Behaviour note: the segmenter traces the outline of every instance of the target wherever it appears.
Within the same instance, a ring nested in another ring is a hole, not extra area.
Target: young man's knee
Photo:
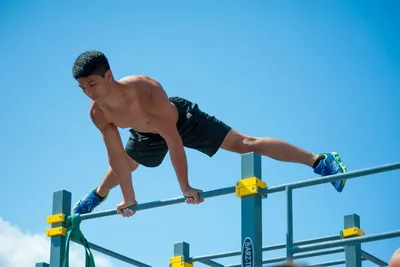
[[[129,167],[130,167],[131,172],[135,171],[139,166],[139,163],[137,162],[128,155],[127,155]]]
[[[228,150],[236,152],[241,154],[246,153],[253,152],[257,149],[257,145],[256,144],[257,138],[250,136],[246,135],[235,130],[231,130],[226,137],[221,147]]]

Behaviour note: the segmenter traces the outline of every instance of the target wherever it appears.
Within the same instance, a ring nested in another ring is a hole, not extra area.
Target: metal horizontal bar
[[[294,255],[293,259],[299,259],[313,257],[326,255],[343,252],[344,250],[344,248],[333,248],[335,249],[331,249],[320,251],[314,252],[301,254],[299,255]],[[265,260],[262,261],[262,265],[263,264],[282,263],[287,261],[287,257],[280,257],[276,258],[273,258]],[[227,266],[225,267],[240,267],[243,265],[239,264],[236,264]]]
[[[299,259],[313,257],[326,255],[333,254],[337,253],[344,252],[344,248],[336,248],[332,249],[329,249],[315,252],[307,253],[296,255],[294,255],[293,259]],[[282,262],[287,260],[287,257],[280,257],[278,258],[274,258],[266,260],[263,261],[263,264],[276,263]]]
[[[278,192],[285,191],[286,187],[290,187],[294,189],[297,188],[307,187],[327,183],[334,181],[345,179],[351,179],[374,174],[391,171],[395,170],[400,169],[400,162],[396,162],[398,163],[387,164],[375,167],[362,169],[340,174],[333,175],[310,179],[281,185],[277,186],[274,186],[267,188],[261,190],[262,194],[269,194]]]
[[[396,230],[398,231],[394,231],[377,234],[373,234],[365,236],[350,238],[334,241],[330,241],[317,244],[300,246],[294,246],[292,250],[295,253],[305,252],[310,251],[329,248],[354,244],[358,244],[363,243],[376,241],[384,239],[394,238],[396,237],[400,237],[400,230]]]
[[[282,185],[268,188],[261,190],[262,194],[269,194],[277,192],[284,191],[287,186],[290,186],[292,188],[298,188],[321,184],[343,179],[350,179],[359,177],[393,170],[400,169],[400,162],[391,164],[383,165],[376,167],[359,170],[345,173],[306,180]],[[185,202],[186,198],[183,196],[165,200],[154,201],[136,205],[129,207],[131,209],[136,211],[155,208],[165,206],[181,203]],[[200,193],[200,198],[209,198],[229,194],[235,193],[235,186],[234,186],[224,188],[212,190]],[[80,219],[83,220],[91,219],[108,216],[115,215],[117,214],[116,209],[111,209],[113,210],[109,210],[80,215]]]
[[[233,252],[228,252],[215,254],[200,256],[196,256],[191,258],[192,261],[199,261],[209,259],[215,259],[229,257],[237,256],[241,255],[241,251],[231,251]],[[294,242],[294,245],[304,245],[327,241],[338,240],[342,238],[338,235],[334,235],[330,236],[325,236],[327,237],[309,239],[296,242]],[[263,247],[262,252],[282,249],[286,248],[286,244],[284,243],[282,244],[277,244]]]
[[[242,267],[242,264],[241,263],[239,264],[228,265],[225,267]]]
[[[199,262],[204,260],[208,260],[221,258],[237,256],[241,255],[241,251],[233,251],[231,252],[219,253],[215,254],[199,256],[192,257],[190,260],[194,262],[198,261]]]
[[[129,207],[131,209],[136,211],[150,209],[165,206],[181,203],[185,202],[186,197],[182,196],[183,197],[178,197],[165,200],[154,201],[136,205]],[[231,186],[233,187],[229,187],[218,189],[212,190],[200,193],[199,196],[201,198],[209,198],[224,195],[231,194],[235,192],[235,186]],[[117,213],[116,209],[111,209],[113,210],[108,210],[104,211],[85,214],[79,215],[81,220],[85,220],[114,215],[118,214]]]
[[[142,267],[152,267],[152,266],[145,264],[141,262],[127,257],[118,253],[112,251],[108,249],[102,247],[98,245],[88,242],[89,248],[102,253],[111,257],[118,259],[122,261],[130,264],[135,266]],[[81,243],[76,240],[71,240],[74,242],[78,244],[82,245]]]
[[[262,250],[263,252],[267,251],[271,251],[275,250],[282,249],[286,248],[286,244],[276,244],[278,245],[274,245],[263,247]]]
[[[213,267],[225,267],[225,265],[219,263],[211,260],[206,260],[208,259],[200,261],[198,261],[206,265]]]
[[[331,261],[319,263],[320,264],[307,265],[307,267],[322,267],[333,266],[338,265],[345,264],[345,260],[334,260],[336,261]]]
[[[363,250],[361,252],[362,257],[366,259],[367,260],[371,261],[373,263],[377,264],[379,266],[388,266],[388,263],[384,262],[386,261],[381,260],[378,258],[370,254]]]
[[[309,239],[301,241],[295,242],[294,241],[294,245],[304,245],[317,243],[329,241],[340,240],[341,238],[341,236],[339,235],[333,235],[331,236],[325,236],[325,237]]]
[[[333,261],[324,262],[317,264],[307,265],[307,267],[325,267],[330,266],[341,265],[346,263],[345,260],[337,260]],[[365,259],[361,259],[361,261],[365,261]]]
[[[333,236],[329,236],[318,238],[316,238],[294,242],[294,245],[298,245],[296,246],[323,242],[337,240],[341,239],[342,238],[338,235],[331,235]],[[280,244],[279,244],[263,247],[262,252],[274,250],[287,248],[286,247],[286,244],[284,243]]]

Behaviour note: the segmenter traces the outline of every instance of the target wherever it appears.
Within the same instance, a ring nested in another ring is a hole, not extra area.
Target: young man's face
[[[110,82],[110,73],[106,73],[105,77],[102,77],[98,75],[92,75],[87,77],[79,78],[77,80],[84,93],[90,98],[94,101],[100,101],[102,100],[108,95]]]

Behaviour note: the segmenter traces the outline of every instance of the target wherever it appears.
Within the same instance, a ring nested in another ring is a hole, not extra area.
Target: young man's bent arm
[[[161,131],[161,134],[165,140],[167,144],[170,154],[171,161],[175,170],[180,187],[182,192],[187,191],[190,187],[188,179],[188,172],[187,159],[183,144],[181,138],[176,129],[170,129],[172,125],[164,125]]]
[[[182,192],[187,190],[190,188],[188,176],[188,167],[185,149],[184,149],[182,140],[176,127],[176,122],[174,118],[173,108],[165,94],[156,89],[153,93],[153,101],[152,105],[158,106],[157,107],[155,116],[155,124],[157,125],[157,129],[159,133],[164,139],[167,144],[171,159],[172,164],[175,170],[178,181],[181,188]]]
[[[102,134],[105,145],[107,150],[110,166],[114,173],[117,178],[119,184],[123,195],[123,200],[125,204],[132,204],[135,200],[135,196],[133,187],[131,179],[131,171],[122,142],[120,135],[116,126],[107,122],[104,118],[103,113],[99,110],[95,110],[92,106],[90,113],[91,118],[93,122]]]
[[[135,196],[131,178],[131,169],[127,160],[125,151],[117,128],[113,125],[109,124],[103,130],[103,138],[107,149],[110,166],[114,173],[120,185],[123,196],[123,199],[126,204],[135,200]]]
[[[191,187],[188,177],[188,168],[187,159],[182,140],[176,126],[176,114],[173,107],[168,98],[167,95],[163,89],[158,83],[154,83],[149,89],[151,93],[151,99],[150,103],[154,121],[153,122],[159,133],[163,137],[167,144],[170,153],[170,157],[177,176],[177,177],[182,193],[189,197],[194,197],[186,200],[187,203],[193,203],[197,204],[203,202],[199,197],[198,193],[203,191]]]
[[[190,189],[188,178],[188,172],[187,159],[182,140],[176,126],[176,119],[173,107],[170,102],[167,95],[159,83],[155,81],[148,83],[148,89],[151,96],[150,104],[151,106],[151,112],[153,115],[153,123],[160,135],[163,137],[167,144],[171,160],[177,176],[178,181],[182,191]]]

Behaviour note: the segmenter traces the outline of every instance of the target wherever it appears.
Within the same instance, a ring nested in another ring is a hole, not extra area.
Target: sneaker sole
[[[340,157],[337,152],[332,152],[332,154],[334,157],[336,161],[339,165],[341,168],[344,174],[345,173],[347,172],[347,168],[342,162]],[[346,179],[342,179],[344,180],[341,180],[342,184],[342,190],[345,185],[347,180]]]

